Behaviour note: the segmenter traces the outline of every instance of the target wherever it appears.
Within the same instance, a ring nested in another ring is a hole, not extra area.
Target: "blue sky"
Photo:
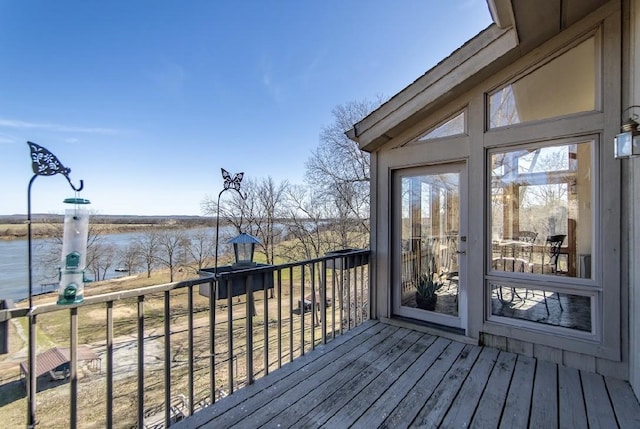
[[[200,202],[222,190],[221,167],[257,179],[267,177],[303,184],[305,163],[318,143],[321,129],[332,123],[331,110],[337,105],[396,94],[491,23],[486,0],[304,0],[172,1],[0,0],[0,214],[26,213],[28,181],[33,176],[27,140],[51,150],[70,171],[73,182],[85,181],[81,197],[91,200],[91,209],[101,214],[171,215],[176,214],[201,215]],[[36,178],[32,190],[32,212],[57,214],[64,210],[63,199],[75,195],[62,175]]]

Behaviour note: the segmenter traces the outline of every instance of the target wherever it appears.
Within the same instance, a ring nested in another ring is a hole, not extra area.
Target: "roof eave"
[[[517,48],[517,39],[514,29],[502,29],[493,24],[468,42],[365,118],[353,126],[345,135],[359,144],[361,150],[373,152],[396,135],[403,129],[416,122],[424,111],[445,96],[449,98],[469,88],[471,84],[478,82],[497,66],[496,61]]]

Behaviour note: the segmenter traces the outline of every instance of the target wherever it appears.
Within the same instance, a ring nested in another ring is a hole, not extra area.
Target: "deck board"
[[[453,342],[448,345],[438,359],[422,376],[414,386],[400,402],[387,418],[386,418],[379,427],[392,429],[405,426],[413,421],[425,402],[429,398],[452,365],[463,350],[464,344]]]
[[[274,424],[280,427],[302,426],[311,427],[319,426],[336,413],[344,405],[345,399],[350,397],[366,387],[373,380],[392,365],[399,358],[405,354],[421,336],[414,332],[409,335],[389,337],[384,343],[377,346],[375,351],[362,356],[352,364],[337,373],[320,386],[299,399],[293,404],[285,410],[277,415]],[[405,330],[399,330],[400,334]]]
[[[499,427],[506,429],[526,427],[528,423],[530,408],[535,367],[535,359],[521,355],[520,354],[517,359],[513,375]]]
[[[329,427],[335,428],[350,427],[371,404],[371,398],[380,398],[393,385],[398,385],[400,375],[425,354],[436,338],[431,336],[418,335],[413,344],[400,356],[386,368],[378,373],[374,380],[370,380],[364,388],[359,390],[351,389],[350,385],[345,385],[342,391],[337,392],[336,396],[344,398],[351,398],[346,406],[341,401],[334,401],[330,418],[323,420],[319,418],[310,419],[306,416],[297,423],[304,426],[313,422],[318,424],[322,423]]]
[[[478,404],[476,411],[470,424],[471,429],[493,428],[498,427],[506,399],[511,379],[515,366],[517,355],[506,352],[500,352]]]
[[[489,348],[483,348],[475,364],[465,380],[456,397],[452,403],[442,423],[444,427],[460,428],[461,427],[468,427],[478,404],[482,393],[488,381],[489,376],[496,362],[499,352],[497,349]]]
[[[425,371],[429,369],[451,343],[448,339],[438,338],[416,362],[409,367],[377,400],[362,412],[361,416],[354,422],[354,427],[361,427],[372,428],[380,426],[385,419],[391,414],[401,401],[419,381]],[[341,413],[355,414],[361,410],[356,410],[350,411],[348,407]],[[372,402],[371,397],[367,401]]]
[[[615,415],[612,405],[609,401],[602,400],[605,398],[609,398],[603,377],[593,373],[582,372],[581,377],[583,389],[588,422],[590,429],[605,429],[617,426]]]
[[[410,427],[438,427],[441,423],[451,404],[482,350],[482,348],[475,346],[467,345],[456,361],[451,367],[447,374],[429,399],[424,405],[412,423]]]
[[[537,362],[533,388],[533,394],[531,408],[530,424],[535,427],[550,429],[558,427],[558,412],[557,379],[557,365],[551,362],[539,360]]]
[[[470,427],[477,429],[501,427],[545,427],[640,428],[640,406],[628,383],[525,356],[462,343],[375,321],[370,321],[304,355],[173,426],[177,428],[223,427],[250,428],[265,427],[325,428]]]
[[[558,407],[559,411],[559,428],[571,428],[588,427],[585,405],[579,372],[576,368],[558,367],[559,403]]]
[[[368,339],[349,352],[340,356],[336,361],[319,363],[320,359],[316,360],[302,369],[290,375],[284,383],[279,383],[276,389],[271,389],[268,395],[254,396],[239,408],[244,412],[231,415],[220,421],[221,427],[239,427],[256,428],[278,415],[293,404],[297,399],[305,396],[308,392],[327,384],[326,380],[330,379],[337,369],[357,362],[360,357],[365,356],[375,347],[388,343],[389,337],[400,336],[406,333],[396,327],[385,327],[379,334]]]

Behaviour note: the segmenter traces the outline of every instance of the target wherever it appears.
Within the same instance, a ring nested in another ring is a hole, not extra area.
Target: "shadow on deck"
[[[376,321],[369,321],[246,387],[206,408],[174,426],[178,428],[223,427],[228,428],[287,427],[306,428],[379,427],[508,428],[543,427],[640,428],[640,405],[626,382],[491,348],[465,344]]]

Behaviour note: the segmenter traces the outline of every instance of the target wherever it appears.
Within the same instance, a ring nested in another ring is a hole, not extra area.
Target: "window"
[[[542,119],[595,110],[596,106],[597,69],[596,52],[596,37],[591,37],[558,57],[516,81],[490,94],[488,101],[488,125],[490,129]]]
[[[466,129],[465,122],[465,112],[463,111],[439,124],[418,138],[416,141],[421,142],[434,139],[464,134]]]
[[[558,293],[559,289],[548,285],[550,281],[572,278],[592,279],[592,267],[594,216],[593,154],[595,143],[593,139],[545,146],[524,147],[507,150],[494,150],[489,153],[490,171],[490,202],[489,225],[491,244],[489,254],[489,273],[503,278],[489,282],[492,315],[517,319],[589,332],[593,330],[592,311],[595,297],[593,287],[587,285],[574,293]]]
[[[490,154],[491,170],[491,200],[490,227],[492,244],[491,255],[491,270],[587,278],[591,278],[592,230],[593,219],[592,208],[592,140],[573,144],[563,144],[506,151],[496,151]]]

